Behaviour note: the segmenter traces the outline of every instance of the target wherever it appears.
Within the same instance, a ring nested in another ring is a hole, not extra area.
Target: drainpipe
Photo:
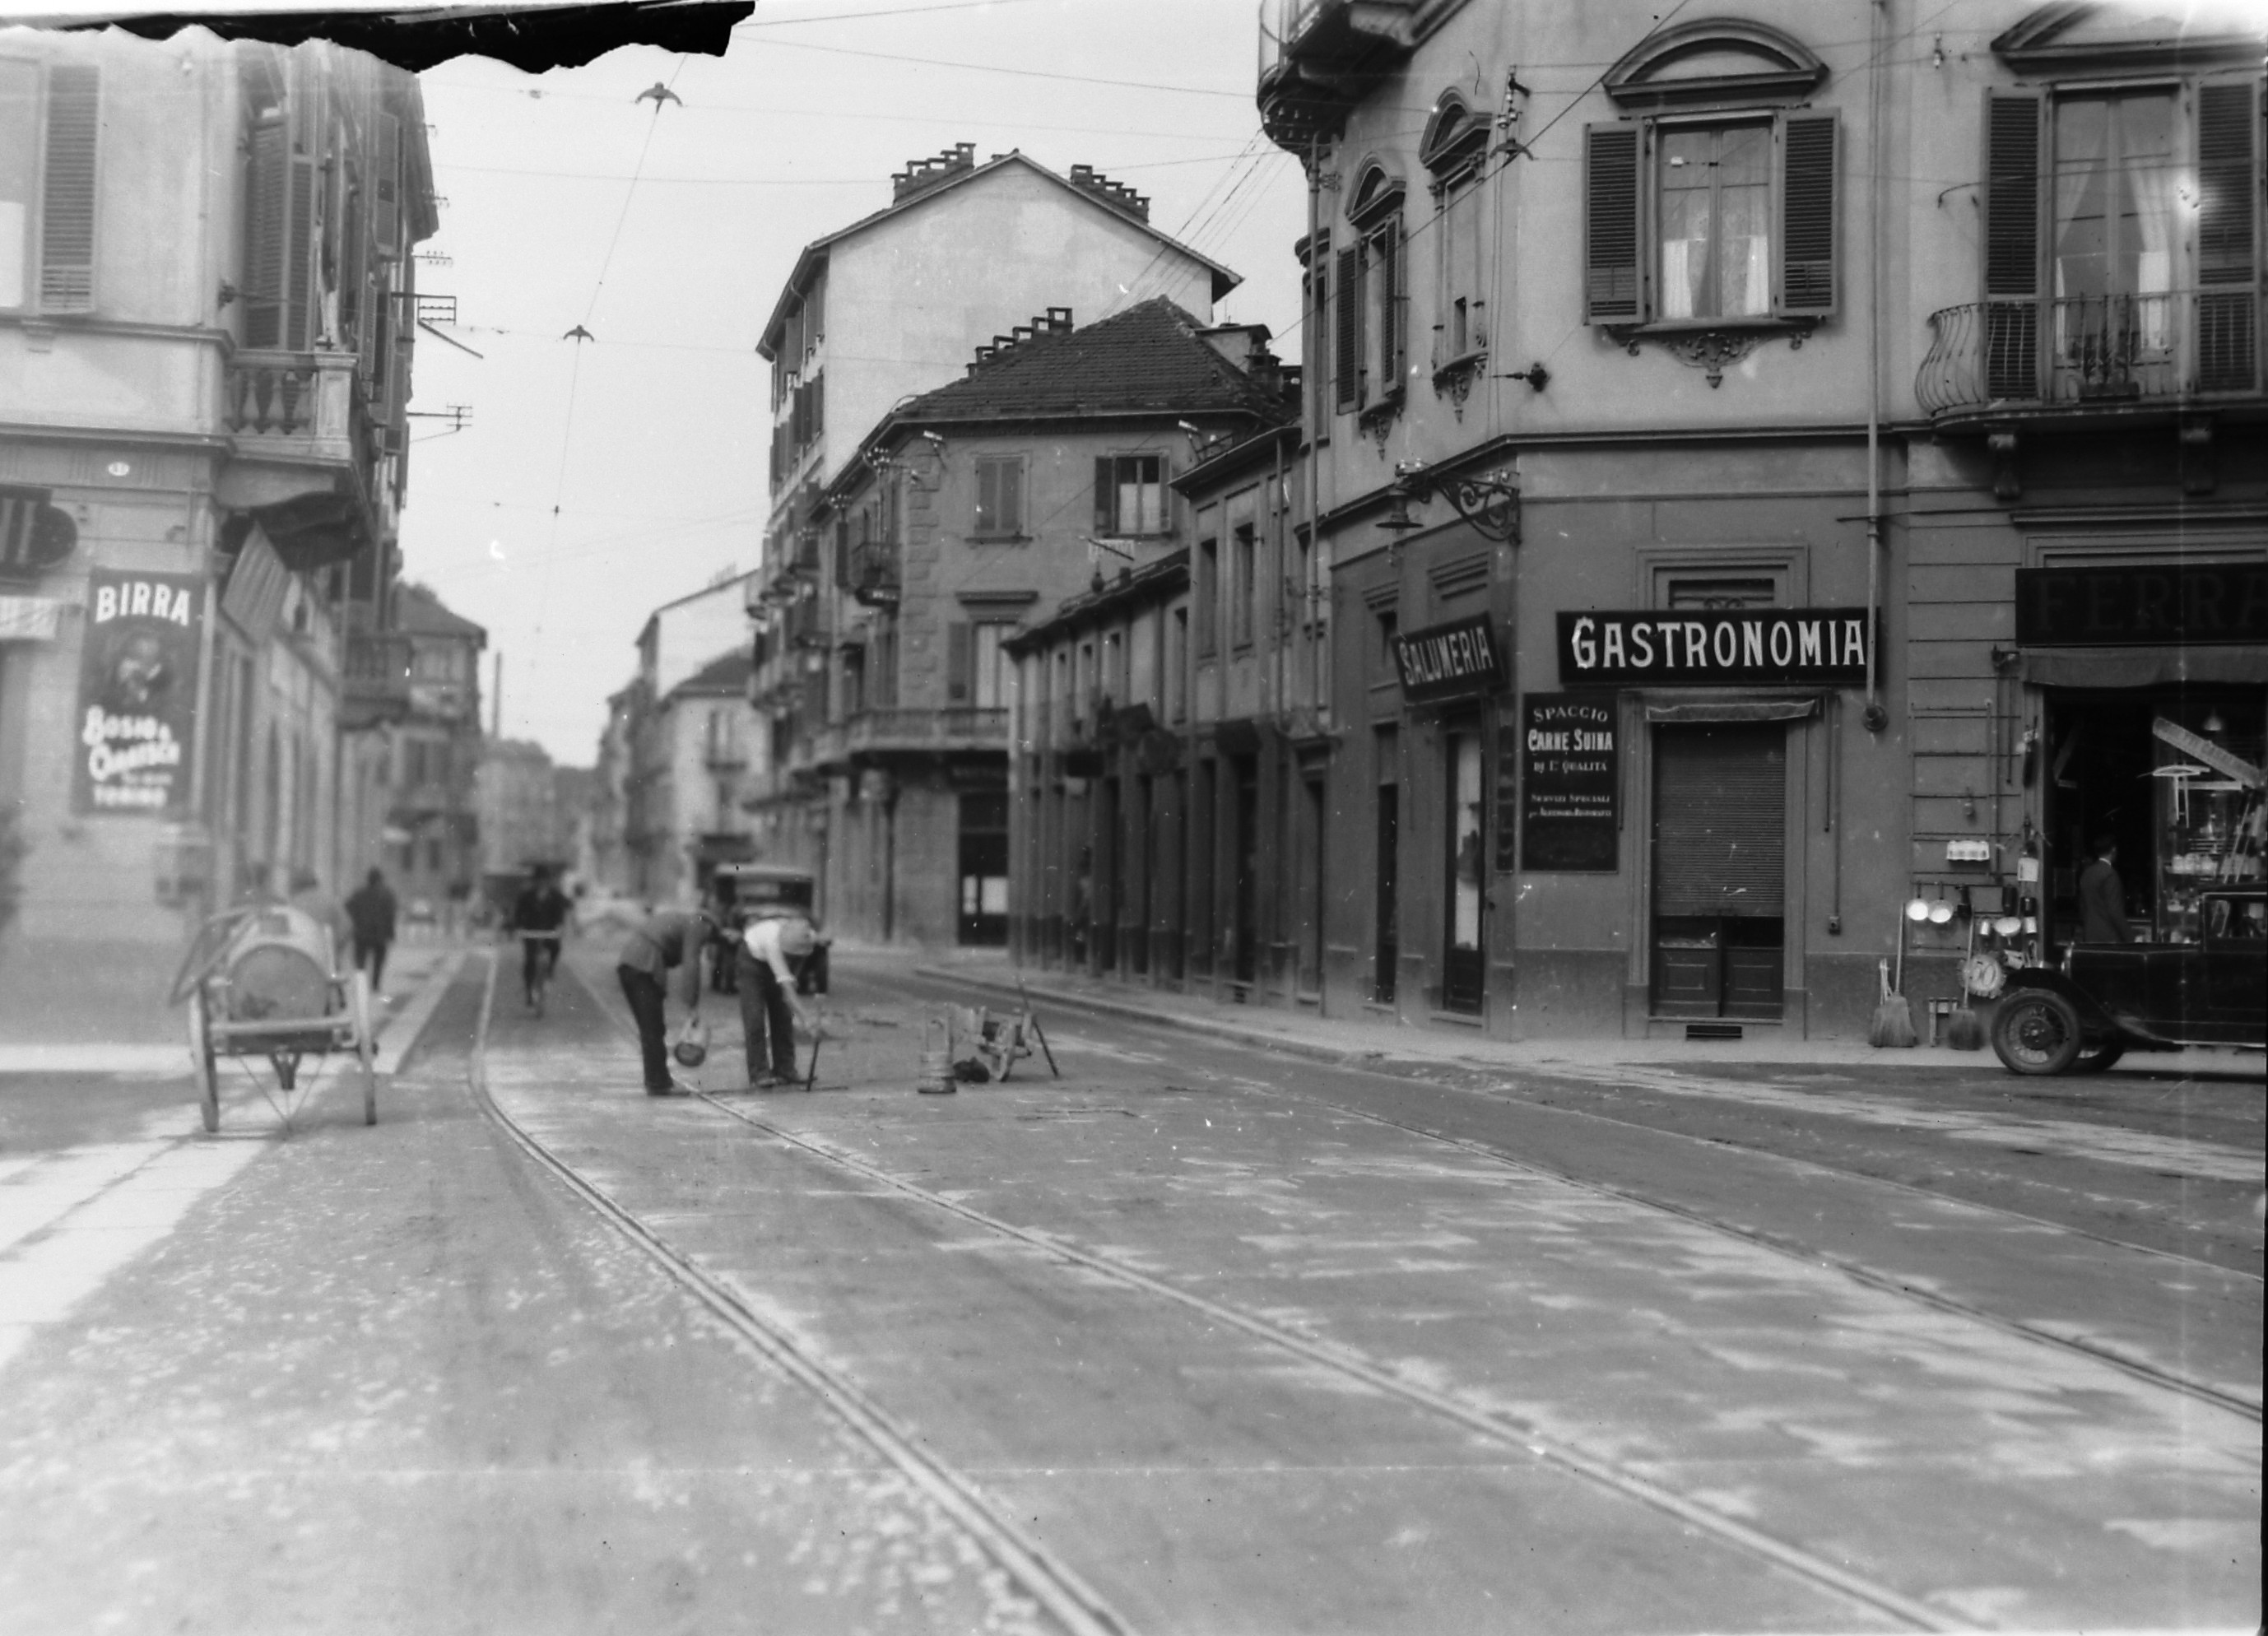
[[[1884,537],[1881,511],[1880,442],[1881,382],[1881,98],[1884,45],[1881,35],[1889,0],[1875,0],[1870,21],[1871,66],[1869,77],[1868,154],[1867,448],[1868,645],[1867,698],[1861,722],[1869,733],[1880,734],[1887,726],[1889,715],[1880,701],[1881,556]]]

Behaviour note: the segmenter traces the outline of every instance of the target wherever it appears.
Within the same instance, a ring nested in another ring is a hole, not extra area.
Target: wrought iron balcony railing
[[[1931,314],[1934,340],[1918,372],[1915,389],[1921,409],[1934,418],[1987,417],[2003,414],[2067,411],[2255,394],[2261,392],[2260,298],[2246,291],[2186,291],[2051,299],[1998,299],[1949,307]]]

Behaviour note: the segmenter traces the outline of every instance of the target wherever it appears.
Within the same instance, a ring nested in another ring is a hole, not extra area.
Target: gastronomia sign
[[[1502,674],[1491,622],[1487,615],[1475,615],[1395,636],[1395,650],[1405,699],[1414,702],[1495,693],[1501,684]]]
[[[74,808],[80,813],[182,816],[188,799],[188,774],[195,743],[196,668],[202,625],[203,580],[199,576],[97,570],[91,573],[78,708],[74,717]]]
[[[1557,616],[1558,672],[1563,684],[1590,686],[1665,685],[1863,684],[1867,678],[1871,639],[1868,611],[1862,608],[1723,609],[1719,610],[1561,612]]]

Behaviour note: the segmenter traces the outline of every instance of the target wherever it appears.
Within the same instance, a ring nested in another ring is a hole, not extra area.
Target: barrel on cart
[[[174,985],[174,1003],[187,1002],[190,1039],[205,1131],[218,1131],[220,1064],[232,1060],[266,1093],[258,1065],[263,1058],[284,1101],[269,1096],[289,1125],[291,1102],[304,1061],[337,1052],[351,1052],[360,1072],[365,1124],[376,1123],[375,1026],[372,992],[365,971],[341,974],[329,926],[291,903],[272,903],[229,910],[209,918],[201,928]]]

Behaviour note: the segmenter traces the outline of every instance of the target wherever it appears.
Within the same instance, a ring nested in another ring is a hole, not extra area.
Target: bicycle
[[[524,977],[528,1010],[539,1019],[545,1014],[549,983],[561,954],[563,935],[560,930],[541,931],[524,930],[518,932],[523,946]],[[542,947],[547,943],[550,946],[547,954]]]

